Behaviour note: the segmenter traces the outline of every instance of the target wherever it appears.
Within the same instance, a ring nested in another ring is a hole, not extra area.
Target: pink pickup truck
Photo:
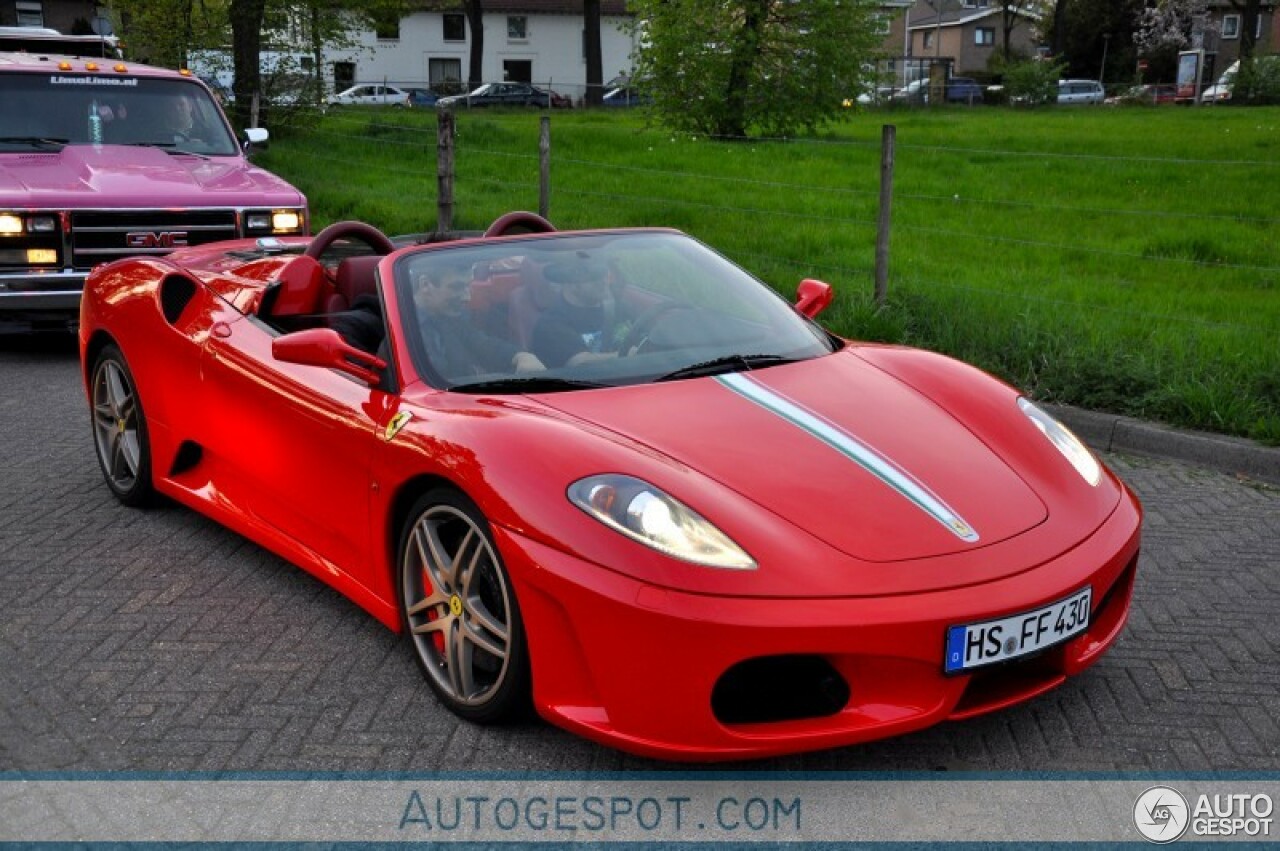
[[[84,278],[95,265],[131,255],[163,255],[181,247],[237,238],[308,234],[307,198],[284,180],[249,163],[244,151],[267,140],[265,129],[247,129],[242,147],[208,88],[193,75],[112,59],[90,59],[34,53],[0,52],[0,279],[0,333],[34,327],[75,325]]]

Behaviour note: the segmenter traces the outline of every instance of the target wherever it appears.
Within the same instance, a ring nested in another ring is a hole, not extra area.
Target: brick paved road
[[[0,686],[0,770],[585,770],[664,767],[615,753],[536,722],[507,729],[483,729],[459,722],[436,705],[407,652],[394,636],[329,589],[259,548],[180,507],[131,512],[111,499],[95,464],[74,352],[67,344],[0,340]],[[1215,770],[1280,768],[1280,492],[1166,461],[1111,457],[1110,461],[1142,496],[1149,514],[1134,613],[1122,642],[1097,667],[1059,690],[1014,710],[881,743],[760,763],[761,767],[793,769],[996,770]]]

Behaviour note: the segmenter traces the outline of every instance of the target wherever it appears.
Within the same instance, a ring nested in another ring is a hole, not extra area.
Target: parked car
[[[1058,89],[1057,103],[1065,105],[1081,105],[1100,104],[1104,102],[1105,94],[1102,84],[1098,81],[1073,79],[1059,80]]]
[[[107,488],[124,505],[141,506],[157,493],[209,516],[299,565],[399,633],[441,705],[470,722],[496,723],[532,706],[547,720],[593,740],[640,754],[680,760],[742,759],[847,745],[992,712],[1036,698],[1097,662],[1122,634],[1139,565],[1141,509],[1136,496],[1078,439],[1018,391],[981,371],[933,352],[838,339],[815,321],[835,292],[817,279],[802,280],[792,303],[705,245],[674,230],[644,227],[558,233],[540,216],[512,212],[475,238],[399,246],[368,224],[341,221],[309,239],[243,240],[171,255],[164,264],[128,259],[98,267],[88,281],[79,339],[91,443]],[[609,330],[590,335],[595,357],[540,369],[518,345],[518,329],[545,310],[567,289],[610,295]],[[176,558],[165,569],[201,581],[199,558]],[[368,249],[325,270],[335,247],[358,243]],[[1108,684],[1097,677],[1074,686],[1073,696]],[[130,518],[139,535],[153,521]]]
[[[925,77],[911,82],[893,93],[890,100],[895,103],[906,104],[924,104],[928,103],[930,80]]]
[[[440,97],[435,92],[428,88],[406,88],[407,104],[412,107],[427,107],[434,106]]]
[[[462,106],[476,107],[499,106],[522,106],[567,108],[572,106],[572,100],[553,91],[542,89],[526,83],[503,82],[505,83],[487,83],[466,94],[439,98],[435,106],[443,108]]]
[[[209,88],[193,75],[121,60],[104,61],[48,54],[0,53],[0,330],[73,325],[78,318],[83,282],[92,267],[130,254],[156,259],[178,248],[234,238],[306,234],[308,227],[307,198],[287,182],[247,161],[245,147],[267,142],[268,131],[252,127],[239,141]]]
[[[984,88],[971,78],[953,77],[946,84],[946,100],[951,103],[958,103],[975,104],[982,103],[984,98]]]
[[[608,90],[603,96],[602,102],[604,106],[619,107],[627,107],[648,105],[652,102],[652,98],[635,90],[629,86],[623,86]]]
[[[380,84],[361,84],[349,88],[330,97],[328,101],[329,105],[381,105],[404,106],[409,105],[409,95],[408,91],[395,86]]]
[[[1159,105],[1172,104],[1176,101],[1177,87],[1171,84],[1145,84],[1132,87],[1114,96],[1105,98],[1105,103],[1115,105]]]

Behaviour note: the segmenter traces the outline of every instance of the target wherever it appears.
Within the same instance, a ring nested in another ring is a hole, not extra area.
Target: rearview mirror
[[[816,317],[829,306],[834,296],[834,291],[830,285],[822,281],[814,279],[803,279],[798,288],[795,309],[803,315],[812,319]]]
[[[325,327],[294,332],[274,339],[272,343],[272,356],[282,362],[336,369],[371,386],[376,386],[381,380],[380,371],[387,367],[384,361],[345,342],[336,331]]]

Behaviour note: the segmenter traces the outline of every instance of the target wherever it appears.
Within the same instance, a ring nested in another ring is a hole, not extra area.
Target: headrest
[[[356,297],[363,294],[373,294],[376,290],[376,267],[383,257],[378,255],[363,255],[344,258],[339,264],[335,273],[335,288],[349,303],[353,303]]]

